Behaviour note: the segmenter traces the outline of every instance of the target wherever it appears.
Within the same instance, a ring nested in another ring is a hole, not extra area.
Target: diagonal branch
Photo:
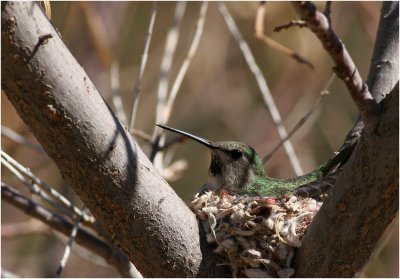
[[[2,7],[2,88],[20,116],[58,167],[66,182],[78,195],[105,231],[105,233],[127,256],[146,277],[200,277],[223,276],[220,272],[226,269],[215,264],[216,257],[206,244],[204,236],[200,234],[197,220],[192,212],[158,173],[137,144],[131,137],[109,108],[85,72],[66,47],[56,31],[35,2],[3,2]],[[41,34],[52,34],[52,38],[38,49],[32,58],[31,53]]]
[[[312,115],[315,111],[320,105],[324,99],[329,93],[329,88],[331,85],[334,79],[334,74],[332,74],[330,78],[325,85],[322,91],[320,92],[320,96],[307,112],[296,124],[288,133],[288,135],[279,142],[267,155],[263,157],[263,163],[267,162],[284,143],[286,141],[303,126]]]
[[[354,152],[339,175],[331,193],[308,228],[302,243],[295,256],[296,277],[354,277],[366,263],[378,242],[398,211],[399,196],[398,157],[398,137],[399,133],[398,126],[399,117],[398,112],[399,99],[398,76],[399,15],[398,2],[384,2],[382,6],[380,22],[368,79],[368,84],[374,97],[372,108],[377,107],[376,111],[369,110],[368,103],[365,107],[366,111],[359,108],[363,105],[363,95],[357,97],[357,89],[364,86],[358,73],[351,79],[345,81],[355,100],[362,116],[370,128],[363,131],[363,123],[360,119],[345,140],[360,138]],[[351,65],[342,63],[352,61],[348,54],[343,55],[344,47],[340,44],[326,45],[330,38],[336,37],[331,29],[327,32],[331,35],[324,37],[322,31],[316,28],[317,35],[328,50],[337,46],[339,52],[330,53],[340,68],[345,70]],[[320,13],[316,12],[311,3],[295,3],[301,14],[318,14],[319,19],[323,18]],[[379,121],[369,121],[369,112]],[[315,28],[320,20],[307,23]],[[307,7],[315,13],[307,13]],[[340,54],[347,59],[340,60]],[[366,102],[371,98],[371,93]]]
[[[225,21],[229,30],[237,42],[246,62],[248,65],[256,80],[267,108],[270,113],[281,140],[285,139],[288,134],[282,122],[283,122],[270,90],[264,77],[254,58],[254,57],[248,45],[244,39],[231,15],[223,2],[218,3],[219,10]],[[286,153],[294,171],[297,176],[303,175],[303,171],[292,144],[290,140],[285,140],[283,144]]]
[[[376,115],[377,103],[373,98],[361,76],[354,62],[344,45],[333,30],[328,19],[323,13],[318,11],[313,3],[309,2],[293,2],[294,8],[310,29],[318,38],[335,63],[335,65],[333,69],[339,78],[343,80],[347,87],[365,122],[368,118]]]

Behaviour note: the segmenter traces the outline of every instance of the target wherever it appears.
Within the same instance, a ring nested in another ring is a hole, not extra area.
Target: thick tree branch
[[[164,277],[222,276],[217,271],[222,269],[214,263],[215,257],[208,246],[201,247],[198,224],[194,215],[184,203],[155,170],[137,144],[131,138],[104,101],[82,68],[75,60],[63,43],[57,32],[51,25],[35,2],[2,2],[2,87],[19,114],[49,155],[53,158],[64,178],[85,203],[117,247],[121,248],[145,276]],[[39,37],[50,34],[53,36],[38,46]],[[36,45],[37,51],[32,55]]]
[[[319,39],[325,49],[334,61],[335,65],[333,69],[339,78],[343,80],[347,87],[365,122],[370,117],[376,116],[377,103],[373,98],[362,78],[350,55],[344,45],[333,30],[329,21],[325,15],[317,10],[314,4],[310,2],[293,2],[294,8],[310,29]]]
[[[353,277],[365,264],[386,228],[390,224],[398,210],[398,159],[398,104],[398,2],[384,2],[368,80],[368,85],[377,104],[376,121],[371,121],[369,128],[362,132],[363,124],[361,118],[349,134],[348,139],[361,136],[359,143],[352,156],[339,175],[331,194],[326,200],[309,228],[304,238],[302,247],[297,251],[295,259],[297,277]]]

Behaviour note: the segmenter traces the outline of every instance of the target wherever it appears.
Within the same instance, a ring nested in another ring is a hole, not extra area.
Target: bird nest
[[[233,277],[289,277],[294,274],[294,270],[291,266],[291,261],[293,257],[295,248],[301,246],[301,239],[306,229],[323,203],[311,198],[300,198],[295,196],[285,197],[280,199],[261,197],[233,196],[225,192],[216,193],[211,191],[201,195],[197,194],[189,206],[202,222],[207,236],[207,242],[216,244],[215,252],[224,256],[230,266]]]

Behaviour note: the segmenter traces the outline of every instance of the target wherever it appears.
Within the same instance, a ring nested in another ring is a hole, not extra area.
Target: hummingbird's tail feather
[[[315,170],[310,173],[298,177],[287,179],[283,179],[277,180],[278,184],[277,188],[287,189],[287,190],[291,191],[297,188],[314,182],[326,176],[335,167],[346,162],[352,153],[353,150],[356,145],[358,138],[348,141],[340,150],[339,152]]]
[[[355,139],[349,140],[339,151],[339,152],[328,160],[317,169],[321,171],[322,175],[323,176],[327,175],[333,168],[344,163],[348,160],[354,149],[358,140],[358,138]]]

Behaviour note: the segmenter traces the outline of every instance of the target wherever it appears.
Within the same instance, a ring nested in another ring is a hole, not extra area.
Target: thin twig
[[[296,26],[301,28],[306,26],[306,23],[302,20],[293,20],[285,24],[274,27],[273,31],[275,32],[279,32],[284,29],[288,29],[288,28]]]
[[[4,166],[13,174],[26,186],[30,189],[31,192],[35,194],[43,200],[49,204],[56,208],[64,214],[71,218],[74,218],[74,214],[64,207],[55,201],[46,193],[39,188],[37,184],[33,183],[26,178],[15,168],[7,161],[2,157],[1,160],[2,165]]]
[[[255,36],[262,41],[269,47],[285,55],[294,59],[298,62],[302,64],[306,64],[308,66],[312,69],[315,67],[307,60],[294,51],[286,47],[274,40],[267,36],[264,31],[264,26],[266,10],[266,2],[261,2],[258,8],[255,21]]]
[[[37,188],[41,188],[48,194],[58,201],[64,207],[72,211],[73,213],[82,218],[85,223],[91,224],[95,223],[94,217],[89,214],[84,213],[70,202],[70,201],[61,194],[55,190],[50,186],[39,178],[34,175],[31,171],[20,164],[10,156],[1,149],[1,158],[10,165],[14,169],[13,173],[18,177],[24,175],[28,177],[32,182],[28,181],[23,176],[20,180],[27,183],[31,185],[36,185]],[[34,186],[33,189],[37,189]]]
[[[31,53],[30,59],[32,59],[35,55],[41,46],[46,45],[49,40],[49,39],[53,38],[53,35],[49,33],[50,34],[47,34],[39,36],[38,41],[33,49]]]
[[[36,144],[30,140],[21,135],[17,133],[11,129],[7,127],[2,125],[1,128],[1,134],[10,139],[18,143],[25,145],[38,152],[43,154],[47,154],[46,153],[42,147],[40,145]]]
[[[147,143],[151,145],[153,144],[152,138],[151,135],[150,135],[143,131],[139,129],[133,129],[131,132],[133,136],[134,136],[143,140]]]
[[[186,2],[182,1],[183,2],[177,2],[175,11],[174,20],[173,24],[169,31],[167,35],[163,56],[161,64],[160,75],[160,79],[158,89],[158,98],[156,112],[156,123],[159,123],[161,121],[162,111],[163,107],[166,105],[168,90],[169,77],[179,37],[180,32],[179,31],[180,26],[186,7]]]
[[[113,61],[110,71],[110,81],[112,97],[112,101],[115,109],[116,114],[118,118],[123,125],[127,125],[127,119],[125,111],[124,113],[123,103],[119,92],[120,88],[119,73],[119,65],[117,61]]]
[[[336,74],[346,85],[356,105],[366,124],[368,124],[369,120],[376,115],[378,108],[378,104],[369,91],[368,87],[361,77],[361,76],[353,60],[342,42],[333,30],[327,18],[323,13],[319,12],[313,3],[309,2],[292,2],[292,4],[299,15],[305,21],[312,32],[314,32],[321,42],[325,50],[329,53],[335,64],[333,69]]]
[[[66,245],[65,248],[63,256],[56,271],[55,277],[59,278],[64,268],[65,267],[71,252],[72,245],[76,237],[79,228],[80,222],[81,224],[81,219],[79,218],[75,223],[71,232],[70,236]],[[83,206],[82,211],[86,209]]]
[[[285,128],[282,123],[282,119],[268,87],[266,80],[262,74],[260,69],[256,63],[253,55],[249,47],[246,42],[243,38],[234,21],[228,10],[223,2],[218,3],[219,10],[225,21],[227,25],[229,30],[237,42],[251,71],[255,77],[263,97],[266,105],[272,117],[274,123],[278,131],[278,133],[281,139],[285,139],[287,136],[287,132]],[[290,140],[284,141],[284,147],[296,175],[299,176],[303,174],[303,171],[294,150]]]
[[[30,199],[22,195],[12,187],[1,181],[1,198],[24,212],[30,216],[38,219],[48,225],[49,227],[66,235],[70,235],[71,231],[73,228],[73,223],[63,217],[36,203]],[[125,262],[120,260],[122,259],[120,252],[106,242],[85,229],[79,228],[78,229],[76,237],[76,242],[90,251],[105,259],[107,263],[116,268],[123,277],[130,273],[126,271]]]
[[[324,14],[328,20],[329,22],[330,24],[331,22],[331,17],[330,19],[331,9],[332,1],[326,1],[325,10],[324,9]]]
[[[162,121],[163,113],[164,108],[166,107],[168,91],[169,77],[176,48],[179,37],[179,29],[186,7],[186,2],[178,2],[176,6],[174,20],[173,24],[169,31],[167,35],[161,67],[160,72],[160,79],[158,89],[158,95],[156,109],[156,123],[160,123]],[[160,137],[157,137],[157,126],[154,127],[152,142],[152,151],[150,155],[152,161],[157,152],[160,151],[159,145]],[[161,169],[161,164],[154,163]],[[165,142],[162,139],[161,142]]]
[[[134,88],[133,97],[129,127],[129,131],[132,131],[135,121],[139,100],[143,76],[146,66],[148,57],[148,53],[151,40],[155,21],[158,9],[156,0],[152,6],[151,12],[151,16],[149,25],[148,30],[145,36],[145,43],[144,52],[143,52],[140,65],[136,82]]]
[[[186,57],[180,69],[174,82],[167,101],[164,113],[161,120],[163,123],[167,123],[171,114],[172,108],[176,98],[177,94],[188,69],[196,52],[200,42],[203,33],[206,15],[208,6],[208,2],[204,1],[200,9],[199,16],[198,20],[196,24],[196,28],[192,42]]]
[[[320,105],[324,99],[329,93],[329,89],[335,77],[335,74],[332,74],[330,78],[325,85],[323,89],[320,93],[320,95],[316,102],[314,103],[308,111],[296,124],[289,132],[287,136],[283,139],[274,147],[272,151],[266,155],[263,159],[263,163],[266,163],[276,152],[284,143],[287,140],[301,127],[302,127]]]
[[[173,84],[165,104],[161,110],[158,124],[166,124],[171,116],[172,109],[178,93],[180,87],[193,58],[196,52],[201,38],[203,33],[206,14],[208,6],[208,2],[204,1],[200,9],[198,20],[197,20],[195,32],[189,50]],[[159,150],[159,146],[163,145],[165,141],[165,134],[163,130],[156,127],[153,134],[153,140],[154,144],[150,159],[154,160],[155,156]]]

